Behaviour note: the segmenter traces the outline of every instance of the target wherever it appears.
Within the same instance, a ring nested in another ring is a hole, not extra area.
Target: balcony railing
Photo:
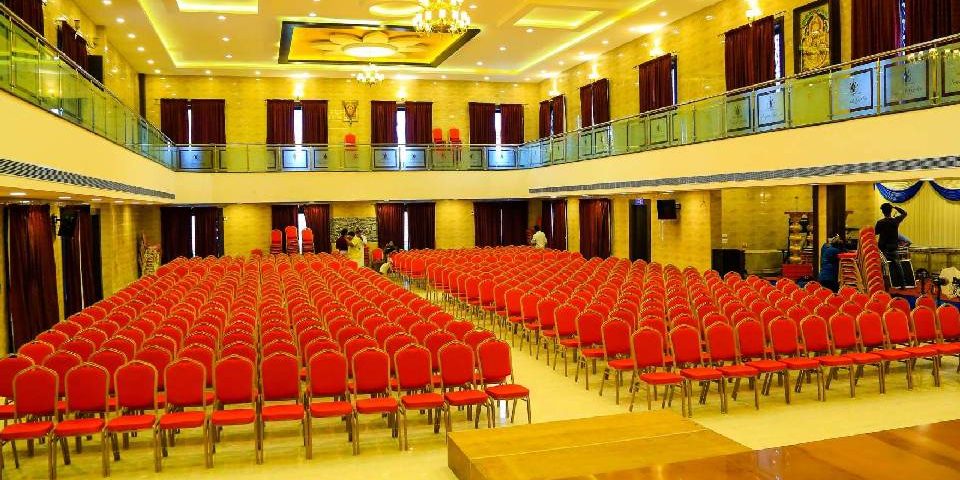
[[[169,154],[171,142],[160,130],[123,104],[117,97],[4,6],[0,3],[0,88],[16,96],[152,160],[173,169],[173,157],[163,157]]]

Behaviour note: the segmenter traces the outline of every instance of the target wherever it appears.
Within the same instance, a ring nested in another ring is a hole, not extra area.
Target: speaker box
[[[74,235],[76,228],[77,216],[74,214],[64,214],[60,219],[59,227],[57,235],[64,238],[70,238]]]
[[[88,63],[87,68],[88,73],[102,84],[104,83],[104,65],[103,56],[99,55],[89,55],[87,58]]]
[[[712,249],[712,269],[716,270],[721,276],[732,271],[742,275],[746,273],[745,266],[745,251],[738,249]]]

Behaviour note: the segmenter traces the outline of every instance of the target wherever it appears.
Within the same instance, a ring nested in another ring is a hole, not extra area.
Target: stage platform
[[[746,447],[671,411],[654,411],[499,428],[451,432],[448,444],[448,465],[460,480],[494,480],[572,478],[592,478],[599,474],[629,471],[659,465],[751,451]]]

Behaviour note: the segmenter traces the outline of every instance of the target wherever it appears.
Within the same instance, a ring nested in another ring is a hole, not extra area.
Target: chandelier
[[[425,34],[440,33],[459,34],[469,29],[471,21],[468,13],[462,10],[464,0],[418,0],[423,10],[413,18],[413,25],[417,31]]]
[[[356,75],[357,82],[369,86],[373,86],[382,82],[385,78],[384,74],[379,71],[376,65],[370,64]]]

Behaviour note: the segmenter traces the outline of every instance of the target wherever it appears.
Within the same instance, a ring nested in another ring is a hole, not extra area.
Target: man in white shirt
[[[358,266],[364,266],[364,249],[367,243],[366,238],[362,231],[358,228],[351,236],[348,236],[348,250],[347,257],[357,263]]]
[[[541,230],[539,224],[534,227],[534,233],[531,238],[531,243],[535,248],[542,249],[546,248],[548,242],[545,233]]]

